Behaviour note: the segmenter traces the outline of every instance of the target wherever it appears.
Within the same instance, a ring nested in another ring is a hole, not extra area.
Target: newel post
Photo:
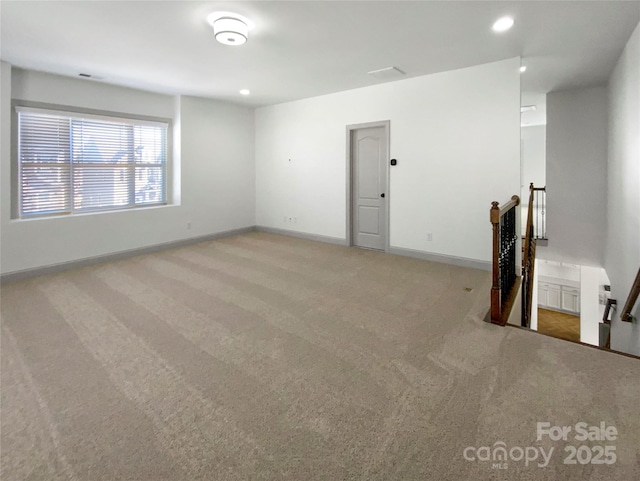
[[[494,201],[490,210],[490,219],[493,229],[493,245],[492,268],[491,308],[491,322],[494,323],[501,324],[500,280],[499,252],[500,246],[500,210],[498,201]]]

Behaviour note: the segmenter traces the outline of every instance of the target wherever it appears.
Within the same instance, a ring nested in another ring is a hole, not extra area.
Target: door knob
[[[383,198],[385,197],[385,193],[383,193],[379,196]]]

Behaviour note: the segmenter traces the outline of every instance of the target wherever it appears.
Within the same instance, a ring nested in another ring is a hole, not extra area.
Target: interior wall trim
[[[303,232],[264,226],[256,226],[256,231],[298,238],[308,240],[333,244],[337,245],[348,246],[346,239]]]
[[[489,271],[491,270],[491,262],[447,255],[427,252],[397,247],[391,247],[388,252],[392,254],[416,258],[419,259],[464,267],[466,267]]]
[[[0,283],[9,283],[43,275],[53,274],[69,270],[88,266],[137,256],[172,248],[175,248],[256,231],[343,246],[348,246],[348,239],[264,226],[249,226],[242,228],[229,230],[211,234],[133,249],[44,266],[6,273],[0,275]],[[441,263],[490,271],[492,266],[490,262],[396,247],[390,247],[388,254],[397,255]]]
[[[60,263],[11,272],[0,275],[0,283],[8,283],[26,279],[38,276],[58,273],[69,270],[146,254],[164,250],[217,239],[255,231],[255,226],[246,227],[185,239],[138,248],[127,250]]]

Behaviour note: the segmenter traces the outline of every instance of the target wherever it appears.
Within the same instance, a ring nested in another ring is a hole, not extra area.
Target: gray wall
[[[0,162],[1,182],[1,273],[5,274],[177,241],[255,225],[255,180],[253,110],[211,100],[162,95],[95,82],[11,68],[8,64],[2,62],[2,78],[0,112],[2,120]],[[170,205],[121,211],[25,220],[10,218],[11,193],[10,182],[11,163],[10,140],[11,98],[99,110],[170,118],[174,121],[173,180],[173,197]]]
[[[609,141],[607,227],[605,267],[611,282],[611,297],[618,299],[618,313],[621,311],[640,265],[640,24],[635,30],[618,62],[609,82]],[[616,315],[612,323],[611,336],[612,348],[619,350],[640,355],[640,327],[637,320],[632,324],[622,323]],[[640,317],[640,302],[633,312],[636,318]]]
[[[397,166],[390,167],[390,190],[387,197],[390,211],[390,247],[488,262],[491,256],[491,228],[489,212],[492,201],[505,202],[520,191],[520,58],[515,58],[489,64],[413,78],[256,109],[256,173],[257,223],[262,226],[291,230],[341,239],[346,237],[347,184],[346,126],[389,119],[391,157],[398,160]],[[297,224],[284,223],[286,216],[296,216]]]
[[[606,232],[607,150],[607,92],[605,86],[550,93],[547,97],[547,136],[546,159],[547,194],[547,234],[550,245],[539,248],[538,257],[546,259],[598,267],[604,266],[604,251]]]
[[[521,175],[522,181],[522,186],[521,197],[523,204],[527,204],[529,197],[529,185],[532,181],[536,187],[544,187],[546,184],[546,125],[530,126],[522,127],[521,131],[522,139],[522,171]]]

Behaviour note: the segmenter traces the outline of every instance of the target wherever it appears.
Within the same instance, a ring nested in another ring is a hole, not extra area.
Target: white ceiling
[[[395,65],[406,73],[406,78],[521,56],[528,69],[522,76],[522,91],[537,94],[575,87],[604,84],[640,17],[640,1],[469,1],[465,2],[447,1],[252,1],[242,2],[194,1],[1,1],[1,59],[18,67],[72,76],[87,72],[99,81],[165,93],[211,97],[251,106],[267,105],[380,83],[366,72]],[[244,46],[230,47],[217,43],[206,20],[207,13],[220,10],[237,12],[250,18],[256,25]],[[499,35],[490,30],[494,20],[505,13],[516,17],[514,29]],[[242,88],[250,88],[252,95],[244,98],[237,92]]]

